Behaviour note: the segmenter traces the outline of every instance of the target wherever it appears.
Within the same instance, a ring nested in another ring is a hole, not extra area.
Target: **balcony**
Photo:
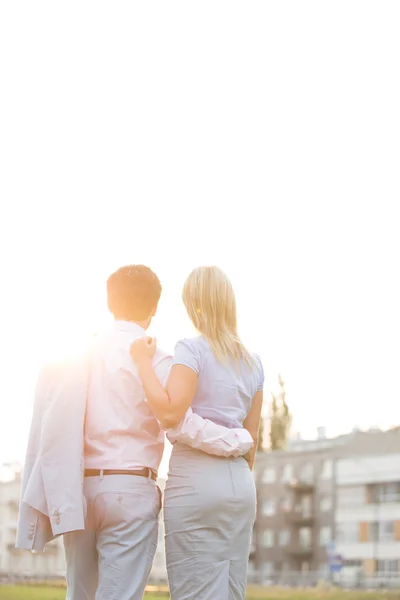
[[[310,480],[298,479],[293,479],[285,483],[286,487],[294,492],[308,494],[313,492],[314,488],[314,482]]]
[[[310,511],[302,509],[297,509],[295,508],[292,510],[285,511],[284,515],[285,521],[293,525],[304,526],[311,526],[314,520],[314,515]]]
[[[310,557],[313,553],[313,549],[311,544],[299,543],[294,543],[285,548],[285,552],[295,558],[305,558]]]

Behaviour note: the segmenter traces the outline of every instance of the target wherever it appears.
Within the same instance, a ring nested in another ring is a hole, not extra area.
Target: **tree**
[[[279,374],[278,379],[280,391],[277,395],[272,394],[272,400],[270,408],[270,448],[272,451],[277,450],[283,450],[286,448],[287,440],[291,425],[292,419],[286,399],[286,393],[283,378]]]

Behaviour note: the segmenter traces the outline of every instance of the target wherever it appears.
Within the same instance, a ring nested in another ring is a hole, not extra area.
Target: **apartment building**
[[[326,569],[327,559],[326,547],[334,537],[334,473],[330,441],[321,438],[315,442],[295,442],[288,451],[259,453],[256,463],[255,473],[258,502],[258,512],[254,532],[253,548],[250,557],[250,574],[257,572],[262,580],[278,573],[319,571]]]
[[[395,573],[399,571],[400,545],[400,428],[387,431],[354,432],[332,439],[326,439],[321,429],[318,440],[310,441],[297,440],[291,442],[287,451],[259,453],[256,463],[255,474],[258,499],[258,510],[250,558],[250,576],[260,581],[290,573],[313,573],[316,579],[327,578],[329,570],[329,550],[339,554],[343,561],[343,574],[360,577],[388,571]]]
[[[63,576],[65,572],[63,547],[61,539],[55,540],[48,544],[45,553],[33,553],[15,548],[16,531],[21,487],[21,478],[17,475],[14,479],[7,481],[0,481],[0,576],[6,576],[49,577]]]
[[[338,459],[336,465],[336,510],[335,514],[336,550],[344,558],[344,572],[349,576],[400,578],[400,427],[387,432],[377,432],[354,439],[348,446],[348,456]]]

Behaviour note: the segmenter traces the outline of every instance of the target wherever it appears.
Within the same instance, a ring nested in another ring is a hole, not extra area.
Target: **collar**
[[[130,321],[120,320],[116,320],[114,323],[115,330],[122,331],[136,335],[138,337],[143,337],[147,335],[146,330],[136,323]]]

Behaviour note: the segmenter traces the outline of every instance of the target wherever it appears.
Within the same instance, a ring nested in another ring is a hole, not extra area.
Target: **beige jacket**
[[[40,374],[35,393],[34,408],[23,477],[21,499],[17,533],[16,547],[39,551],[43,551],[46,544],[57,536],[70,531],[84,529],[85,511],[85,502],[83,492],[84,458],[83,460],[84,423],[88,382],[88,358],[84,356],[65,363],[45,367]]]

